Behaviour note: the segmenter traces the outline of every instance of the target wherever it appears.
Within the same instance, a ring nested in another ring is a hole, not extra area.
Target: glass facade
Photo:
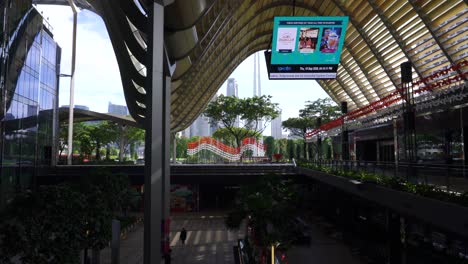
[[[35,176],[40,169],[50,166],[55,160],[55,148],[58,96],[58,80],[61,51],[50,32],[43,24],[43,19],[33,7],[23,12],[23,18],[13,25],[8,25],[11,33],[2,44],[1,71],[1,94],[0,159],[0,207],[18,191],[31,188],[34,184]],[[12,13],[17,14],[18,10],[12,5],[5,14]]]

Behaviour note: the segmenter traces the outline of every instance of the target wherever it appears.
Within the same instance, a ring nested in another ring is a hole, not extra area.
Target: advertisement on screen
[[[336,74],[344,42],[346,30],[348,23],[348,17],[275,17],[274,21],[270,67],[269,75],[270,79],[332,79],[336,78]]]

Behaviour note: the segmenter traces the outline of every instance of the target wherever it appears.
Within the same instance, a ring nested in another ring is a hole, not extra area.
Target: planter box
[[[341,190],[355,195],[374,202],[407,216],[414,217],[431,224],[434,226],[455,234],[468,238],[468,208],[457,205],[405,192],[395,190],[372,183],[363,183],[346,178],[306,168],[296,167],[297,174],[302,174],[310,178],[335,187]]]

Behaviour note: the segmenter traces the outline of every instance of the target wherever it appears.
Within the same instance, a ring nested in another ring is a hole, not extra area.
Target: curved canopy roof
[[[118,124],[132,126],[132,127],[143,128],[143,125],[136,122],[130,117],[116,114],[106,113],[101,113],[82,109],[78,108],[74,108],[74,117],[73,122],[100,121],[110,121]],[[69,119],[69,107],[61,107],[58,109],[59,117],[59,123],[68,123]]]
[[[336,80],[317,81],[335,102],[347,101],[350,110],[362,107],[378,100],[400,88],[400,64],[408,60],[413,66],[413,78],[426,77],[437,71],[467,59],[468,53],[468,13],[467,0],[444,0],[432,1],[410,0],[262,0],[177,0],[166,8],[165,19],[165,40],[168,57],[177,65],[172,78],[171,131],[179,131],[189,126],[236,67],[251,54],[271,47],[273,16],[310,16],[350,16],[347,33]],[[92,10],[102,16],[107,26],[120,68],[127,105],[133,117],[140,123],[144,117],[145,80],[146,72],[145,62],[147,33],[146,2],[142,0],[122,0],[109,2],[104,0],[75,0],[78,6]],[[66,4],[68,0],[35,0],[36,3]]]

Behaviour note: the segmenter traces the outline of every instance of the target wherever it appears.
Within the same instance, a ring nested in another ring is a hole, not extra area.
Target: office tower
[[[226,95],[229,96],[233,96],[238,97],[238,85],[236,80],[234,79],[236,78],[229,78],[227,84],[227,88]]]
[[[206,117],[202,114],[200,114],[200,115],[192,124],[189,128],[189,133],[185,133],[187,137],[200,136],[204,137],[205,136],[212,136],[215,131],[220,127],[220,124],[218,124],[211,122],[210,118]],[[214,95],[212,99],[209,101],[211,102],[217,99],[217,95]]]
[[[271,121],[271,136],[275,138],[275,139],[279,139],[283,138],[282,131],[282,123],[281,112],[280,115],[276,118]]]
[[[211,136],[211,131],[210,127],[209,118],[208,118],[201,114],[192,124],[190,127],[190,137],[197,136],[205,137],[207,136]]]
[[[109,101],[108,108],[108,113],[122,115],[128,115],[128,109],[125,105],[121,105],[113,104],[110,102]]]
[[[181,131],[181,136],[184,137],[189,138],[191,137],[190,132],[191,131],[190,127],[187,127],[187,128]]]
[[[260,64],[260,56],[259,52],[255,53],[254,54],[254,67],[253,86],[253,96],[260,96],[262,95],[261,90],[261,83]]]
[[[8,7],[0,5],[1,12],[0,17],[0,29],[11,29],[1,33],[4,41],[0,41],[0,184],[0,208],[4,206],[6,201],[12,198],[16,192],[32,188],[39,168],[55,164],[55,157],[57,152],[58,120],[57,114],[58,100],[58,83],[61,53],[61,49],[54,40],[52,34],[43,18],[36,9],[26,2],[16,1],[9,1]],[[3,14],[10,19],[4,20]]]
[[[233,96],[238,97],[238,85],[236,80],[234,79],[236,78],[229,78],[227,84],[227,88],[226,95],[229,96]],[[240,121],[239,117],[238,117],[234,125],[235,127],[239,127]]]
[[[258,52],[254,53],[254,71],[253,82],[254,80],[253,89],[253,96],[261,96],[261,85],[260,66],[260,54],[261,53]],[[258,125],[258,126],[261,130],[263,127],[263,120],[259,120]]]

